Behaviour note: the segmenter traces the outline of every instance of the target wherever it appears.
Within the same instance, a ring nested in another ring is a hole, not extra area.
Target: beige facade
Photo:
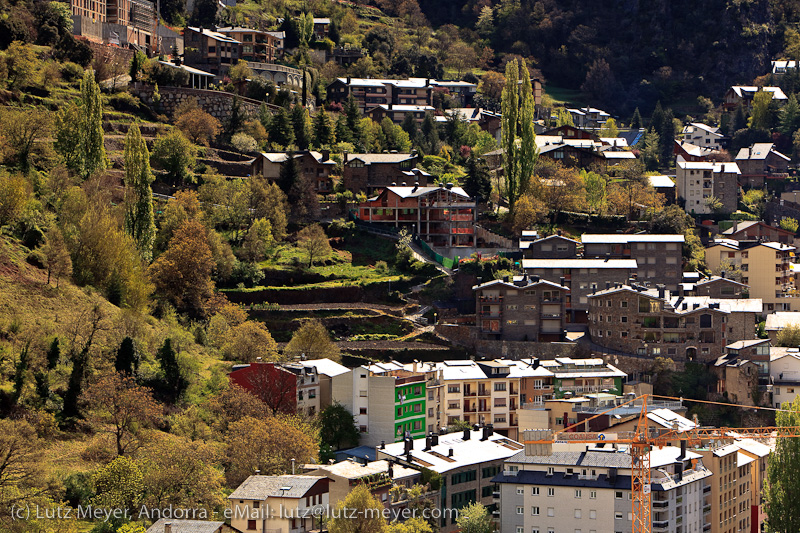
[[[749,294],[750,298],[758,298],[763,301],[763,313],[770,313],[774,311],[788,311],[800,309],[800,295],[798,295],[795,283],[795,275],[791,267],[794,262],[795,247],[775,242],[760,242],[736,241],[719,239],[710,244],[705,251],[706,264],[712,271],[718,271],[721,265],[729,265],[740,268],[742,272],[742,282],[750,287]]]
[[[244,533],[307,533],[320,527],[319,510],[329,506],[327,477],[293,475],[271,476],[254,475],[247,478],[228,498],[231,511],[231,526]]]
[[[752,486],[751,470],[753,459],[739,452],[739,448],[735,443],[719,447],[698,449],[693,450],[702,456],[704,464],[714,473],[709,481],[710,490],[707,489],[705,505],[709,510],[710,533],[737,533],[751,531],[751,506],[753,502],[753,491],[758,489]]]

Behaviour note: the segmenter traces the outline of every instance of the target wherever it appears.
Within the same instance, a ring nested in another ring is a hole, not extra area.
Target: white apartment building
[[[770,381],[772,384],[772,394],[774,407],[779,408],[786,402],[792,403],[800,392],[800,348],[770,347],[770,362],[769,367]]]
[[[676,177],[677,195],[679,199],[685,201],[684,208],[687,213],[694,214],[710,214],[714,212],[707,204],[708,198],[715,197],[722,203],[721,212],[732,213],[737,209],[738,195],[738,177],[741,173],[737,164],[730,162],[719,163],[705,162],[687,162],[679,159],[676,164]]]
[[[721,149],[722,140],[724,136],[717,127],[713,127],[702,123],[690,123],[683,128],[682,133],[683,141],[696,146],[708,148],[715,150]]]
[[[607,533],[626,533],[632,531],[631,458],[627,452],[611,446],[600,448],[574,444],[555,444],[552,454],[544,456],[526,455],[524,450],[506,461],[503,473],[493,478],[498,484],[500,533]],[[653,503],[653,532],[689,533],[703,531],[704,495],[705,479],[711,476],[711,472],[703,466],[700,455],[677,447],[665,447],[651,451],[651,483]]]

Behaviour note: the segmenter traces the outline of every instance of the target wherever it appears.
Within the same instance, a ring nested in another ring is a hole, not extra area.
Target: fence
[[[419,246],[423,253],[430,259],[443,266],[444,268],[452,270],[458,268],[460,260],[459,256],[456,256],[452,259],[443,256],[433,251],[427,243],[415,235],[414,238],[415,243]]]

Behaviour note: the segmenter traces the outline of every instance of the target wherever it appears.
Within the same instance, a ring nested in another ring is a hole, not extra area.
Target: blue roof
[[[377,454],[374,447],[366,446],[360,446],[346,450],[342,450],[335,452],[335,456],[337,462],[346,460],[350,458],[354,458],[367,461],[375,461],[377,458]]]

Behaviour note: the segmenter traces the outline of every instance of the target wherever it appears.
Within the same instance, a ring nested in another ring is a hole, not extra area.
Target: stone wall
[[[157,107],[154,103],[153,98],[154,86],[138,82],[131,85],[130,90],[134,96],[138,97],[145,104],[155,109],[157,113],[164,114],[171,117],[177,107],[182,103],[192,97],[196,98],[200,108],[219,120],[224,122],[230,116],[233,105],[234,98],[238,98],[243,112],[249,118],[257,117],[262,102],[238,96],[228,92],[176,87],[158,87],[161,99]]]
[[[435,327],[436,332],[447,339],[455,345],[463,347],[477,356],[496,358],[502,358],[519,359],[533,357],[550,360],[559,357],[589,357],[589,352],[587,348],[573,342],[554,342],[546,343],[522,341],[506,341],[484,340],[478,338],[477,329],[473,326],[454,324],[440,324]]]

